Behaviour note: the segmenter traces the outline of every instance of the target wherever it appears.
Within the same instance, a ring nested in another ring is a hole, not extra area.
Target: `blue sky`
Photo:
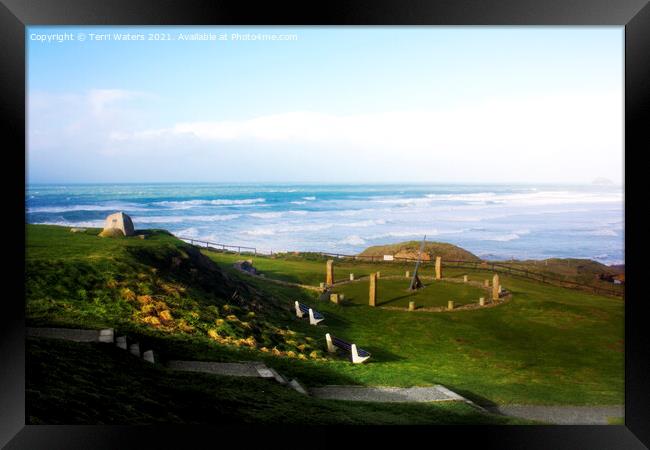
[[[28,176],[30,182],[268,181],[315,182],[367,182],[390,181],[444,182],[589,182],[600,176],[622,182],[623,158],[623,27],[236,27],[28,27]],[[291,41],[235,41],[232,33],[295,35]],[[222,41],[179,41],[178,35],[207,32],[228,37]],[[143,33],[145,41],[115,41],[113,33]],[[75,40],[43,42],[35,39],[67,31]],[[148,41],[149,33],[169,33],[171,41]],[[91,33],[111,35],[111,40],[91,40]]]

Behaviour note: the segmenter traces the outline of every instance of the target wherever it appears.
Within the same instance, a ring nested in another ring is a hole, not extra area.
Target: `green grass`
[[[486,290],[467,284],[422,279],[424,287],[411,293],[408,289],[411,279],[403,277],[399,279],[378,279],[376,305],[380,306],[401,307],[407,308],[410,301],[415,301],[416,307],[442,306],[447,307],[447,302],[453,299],[455,307],[478,302],[480,297],[489,298]],[[345,284],[335,288],[334,292],[344,294],[345,301],[356,305],[368,305],[369,299],[369,281],[362,280]]]
[[[204,251],[205,254],[226,269],[231,268],[234,262],[244,259],[252,259],[255,267],[268,278],[318,287],[321,282],[326,282],[326,258],[315,259],[304,259],[296,257],[276,257],[241,255],[210,251]],[[352,272],[356,279],[367,277],[372,273],[380,271],[383,276],[404,276],[406,271],[413,271],[414,264],[369,262],[359,261],[335,260],[334,273],[335,282],[349,281],[349,276]],[[422,274],[426,270],[428,275],[433,275],[433,263],[422,264]]]
[[[624,301],[501,275],[501,284],[513,294],[513,300],[497,307],[478,310],[461,310],[449,313],[393,311],[366,306],[367,286],[365,282],[346,284],[337,289],[343,292],[358,285],[361,302],[339,305],[317,300],[314,293],[311,305],[323,313],[327,319],[317,328],[301,323],[292,326],[302,331],[321,339],[325,332],[336,334],[356,343],[373,354],[367,365],[352,365],[341,360],[322,364],[332,370],[326,375],[312,376],[309,381],[315,384],[339,383],[342,376],[359,384],[404,386],[440,383],[482,404],[622,404],[624,400],[623,317]],[[460,279],[466,273],[472,281],[491,278],[487,272],[446,269],[444,277]],[[298,273],[286,273],[302,281],[317,267],[309,261]],[[291,298],[292,287],[273,286],[275,298]],[[223,269],[231,272],[227,255],[209,253],[211,258],[222,262]],[[271,287],[270,283],[238,273],[253,285]],[[388,275],[400,269],[376,264],[372,268]],[[263,262],[272,265],[278,275],[286,262],[269,260]],[[260,268],[263,264],[258,257],[255,265]],[[379,288],[390,280],[379,280]],[[446,284],[455,288],[463,285]]]
[[[344,402],[309,398],[269,380],[253,378],[241,378],[172,371],[157,365],[151,365],[111,345],[76,343],[56,340],[29,338],[27,342],[26,393],[26,415],[28,424],[141,424],[158,423],[213,424],[245,423],[258,424],[302,424],[307,417],[310,424],[519,424],[531,423],[522,420],[481,413],[466,404],[458,402],[433,404],[383,404],[360,402]]]
[[[308,385],[345,384],[404,386],[442,384],[481,404],[545,404],[596,405],[623,404],[624,301],[502,275],[501,284],[513,294],[512,301],[494,308],[437,313],[401,311],[367,307],[367,281],[340,285],[349,303],[339,305],[317,300],[316,292],[276,284],[235,271],[231,263],[246,256],[204,251],[216,265],[214,269],[181,242],[163,233],[154,233],[147,239],[101,239],[91,234],[75,234],[62,227],[27,226],[27,320],[30,325],[111,326],[138,338],[171,359],[260,360]],[[286,256],[281,258],[253,257],[255,266],[268,277],[318,286],[325,276],[325,259]],[[404,270],[413,270],[412,265],[337,261],[335,272],[336,280],[348,280],[350,271],[358,277],[381,270],[380,297],[392,291],[393,298],[408,284],[407,280],[388,280],[387,275],[404,275]],[[367,364],[353,365],[341,356],[303,360],[287,356],[302,344],[326,357],[324,338],[326,331],[340,336],[373,353]],[[138,295],[160,295],[174,316],[173,327],[159,328],[141,322],[142,314],[136,301],[122,299],[119,291],[126,286]],[[226,317],[225,305],[232,305],[239,318],[246,322],[248,311],[255,311],[254,331],[248,331],[236,322],[218,332],[239,339],[254,333],[261,342],[256,348],[223,345],[206,334],[216,321]],[[461,302],[463,293],[450,290],[467,289],[467,299],[477,299],[479,288],[448,282],[435,282],[415,295],[433,302],[448,295]],[[322,312],[327,319],[316,327],[294,317],[293,300],[301,300]],[[492,277],[489,272],[446,269],[443,276],[460,279],[466,273],[474,281]],[[265,341],[284,352],[284,357],[258,351]],[[434,267],[424,264],[422,274],[431,275]],[[180,325],[181,319],[193,329],[186,332]],[[406,306],[408,299],[401,299],[392,305]],[[114,289],[106,286],[111,279],[119,284]],[[180,258],[179,266],[173,266],[173,258]],[[283,335],[287,329],[296,333],[292,336]],[[231,298],[238,291],[239,304]],[[162,288],[172,286],[171,294]]]

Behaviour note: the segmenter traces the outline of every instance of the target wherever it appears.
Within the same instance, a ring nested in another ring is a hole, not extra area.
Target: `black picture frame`
[[[241,0],[189,0],[173,2],[169,0],[0,0],[0,107],[5,148],[5,177],[11,181],[5,189],[7,213],[17,218],[24,213],[24,191],[26,179],[25,146],[25,27],[32,25],[526,25],[616,25],[625,27],[625,189],[628,203],[632,192],[645,192],[641,180],[632,177],[631,169],[647,146],[650,102],[650,7],[646,0],[434,0],[371,0],[311,2],[262,2],[255,4]],[[632,449],[650,447],[650,394],[648,390],[650,373],[650,339],[643,312],[643,298],[638,295],[642,280],[641,269],[634,262],[640,252],[643,208],[625,208],[626,243],[625,366],[625,426],[469,426],[400,428],[394,427],[347,429],[344,437],[330,429],[266,428],[259,433],[248,427],[228,427],[227,431],[217,425],[201,427],[48,426],[25,425],[24,262],[25,226],[18,220],[5,244],[11,259],[9,279],[15,294],[4,296],[0,311],[0,445],[9,448],[161,448],[187,446],[199,438],[220,445],[230,436],[242,443],[263,445],[271,440],[279,440],[287,446],[333,444],[392,438],[404,443],[422,436],[431,448],[444,439],[451,439],[455,448],[471,441],[480,447],[550,449]]]

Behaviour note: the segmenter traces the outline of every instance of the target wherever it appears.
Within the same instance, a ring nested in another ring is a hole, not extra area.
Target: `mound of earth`
[[[480,261],[480,258],[470,252],[452,244],[437,242],[425,242],[425,247],[421,256],[423,261],[430,260],[438,256],[448,260]],[[396,258],[404,258],[417,259],[419,251],[421,245],[421,241],[407,241],[393,244],[369,247],[359,254],[359,256],[376,256],[391,255]]]

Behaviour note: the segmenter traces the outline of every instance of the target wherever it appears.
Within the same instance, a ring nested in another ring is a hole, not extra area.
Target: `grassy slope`
[[[306,416],[311,424],[517,424],[527,422],[498,416],[481,414],[469,406],[461,403],[421,405],[397,404],[376,404],[361,402],[339,402],[308,398],[268,380],[230,377],[193,373],[174,372],[142,361],[111,345],[74,343],[56,340],[30,338],[27,342],[28,352],[26,398],[28,424],[139,424],[172,422],[176,423],[203,424],[251,423],[256,424],[283,423],[303,423]]]
[[[313,383],[340,382],[339,375],[362,384],[409,385],[441,383],[478,401],[500,403],[577,404],[623,404],[623,324],[623,301],[510,277],[501,276],[502,285],[513,292],[514,301],[500,307],[476,311],[459,311],[451,313],[414,313],[373,309],[359,304],[337,306],[326,302],[311,301],[327,318],[318,329],[321,335],[328,331],[350,339],[373,354],[372,362],[361,366],[335,361],[324,364],[331,370],[308,380]],[[307,283],[324,273],[324,264],[307,262],[296,272],[284,261],[256,257],[255,265],[299,282]],[[471,279],[485,279],[487,271],[445,270],[445,277],[460,277],[467,273]],[[359,264],[354,271],[363,266],[381,270],[383,274],[404,273],[393,264]],[[230,263],[237,256],[207,252],[210,257],[221,262],[224,270],[230,271]],[[273,285],[277,298],[291,298],[291,289]],[[271,285],[261,280],[248,277],[252,285]],[[299,324],[294,327],[309,333],[310,325]],[[337,271],[346,273],[352,267],[339,265]],[[350,285],[343,285],[340,292],[345,292]]]
[[[288,326],[300,335],[311,338],[315,348],[324,348],[324,333],[329,331],[354,341],[374,354],[368,365],[351,365],[342,358],[306,361],[273,355],[250,349],[220,345],[201,333],[165,332],[158,329],[111,322],[111,316],[94,315],[93,308],[111,309],[98,302],[78,299],[68,305],[55,304],[50,311],[29,309],[30,303],[40,304],[42,298],[28,298],[28,320],[43,323],[90,325],[102,318],[102,326],[130,327],[129,332],[173,358],[234,360],[258,359],[310,385],[326,384],[417,385],[441,383],[477,401],[487,403],[620,404],[623,400],[623,301],[505,277],[501,281],[516,296],[510,304],[479,311],[461,311],[450,313],[413,313],[372,309],[361,305],[339,306],[315,300],[315,293],[276,285],[233,271],[232,262],[240,256],[206,252],[227,273],[229,285],[246,285],[253,292],[262,293],[262,302],[279,305],[261,314],[277,325]],[[39,227],[39,232],[28,233],[28,266],[39,259],[51,262],[62,256],[77,262],[96,261],[98,251],[116,259],[117,249],[126,244],[118,240],[104,241],[78,236],[56,227]],[[256,266],[269,276],[316,285],[324,279],[324,262],[259,258],[254,258]],[[384,275],[401,274],[413,267],[394,264],[347,263],[336,267],[337,279],[347,279],[350,271],[358,275],[378,270]],[[327,318],[320,327],[313,327],[294,318],[290,306],[294,298],[313,303]],[[40,285],[41,292],[51,292],[62,287],[53,279],[51,285]],[[155,239],[140,241],[131,240],[131,245],[155,245]],[[484,279],[487,272],[470,273],[471,279]],[[465,272],[446,270],[445,276],[461,276]]]

